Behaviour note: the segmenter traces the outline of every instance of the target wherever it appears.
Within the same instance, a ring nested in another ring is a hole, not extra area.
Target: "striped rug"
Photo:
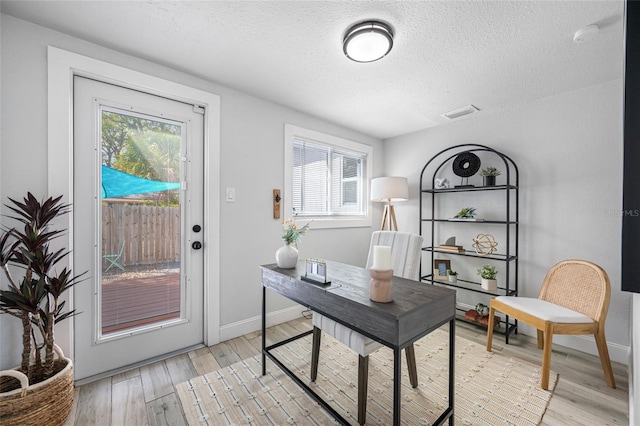
[[[190,425],[331,425],[337,422],[323,409],[277,367],[267,359],[267,376],[261,376],[260,356],[259,355],[177,385],[177,392]],[[535,425],[539,424],[553,393],[539,388],[540,366],[494,352],[487,353],[484,346],[456,336],[455,425]],[[317,382],[309,382],[311,335],[276,349],[278,358],[307,383],[353,425],[357,425],[357,355],[335,339],[323,334]],[[410,387],[406,366],[406,359],[403,354],[402,423],[408,425],[431,425],[447,406],[448,384],[448,333],[441,330],[436,330],[415,344],[419,386],[414,389]],[[393,371],[393,355],[391,350],[384,348],[370,355],[367,413],[367,425],[392,425]],[[555,387],[558,375],[552,371],[550,382],[551,390]]]

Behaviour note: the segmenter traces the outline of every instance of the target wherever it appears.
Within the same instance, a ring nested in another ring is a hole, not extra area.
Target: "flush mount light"
[[[350,59],[357,62],[372,62],[381,59],[389,53],[393,45],[393,34],[391,28],[387,24],[377,21],[367,21],[352,26],[347,32],[343,41],[343,50],[345,55]]]

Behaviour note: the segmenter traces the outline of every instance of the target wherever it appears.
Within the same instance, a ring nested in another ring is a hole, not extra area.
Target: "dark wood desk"
[[[436,424],[442,424],[449,418],[449,424],[453,426],[454,386],[455,290],[439,287],[393,276],[394,300],[390,303],[376,303],[369,300],[369,270],[336,262],[327,261],[327,280],[331,281],[331,285],[321,286],[300,280],[305,270],[305,262],[301,259],[295,269],[280,269],[274,264],[261,266],[263,291],[262,299],[262,374],[266,375],[266,356],[270,359],[339,421],[345,425],[349,423],[326,402],[275,357],[271,350],[307,335],[313,331],[306,332],[270,346],[266,346],[266,292],[267,288],[338,322],[393,349],[394,355],[394,370],[393,425],[400,425],[401,403],[400,397],[402,349],[418,340],[449,321],[449,384],[448,407],[437,420]]]

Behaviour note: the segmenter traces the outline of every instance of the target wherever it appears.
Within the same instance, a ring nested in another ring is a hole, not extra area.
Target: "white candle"
[[[371,269],[378,270],[391,270],[391,247],[387,246],[373,246],[373,260],[372,264]]]

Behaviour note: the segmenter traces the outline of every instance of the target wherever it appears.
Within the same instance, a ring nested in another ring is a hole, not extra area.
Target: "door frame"
[[[203,227],[204,251],[204,344],[211,345],[218,343],[220,338],[220,127],[220,97],[214,94],[116,65],[57,48],[48,45],[48,195],[63,195],[64,201],[73,204],[73,76],[78,75],[205,107],[204,128],[204,210],[205,223]],[[56,327],[57,342],[67,356],[74,360],[74,317]],[[73,212],[59,220],[57,224],[70,230],[55,242],[62,247],[67,247],[71,252],[67,260],[69,268],[73,266]],[[68,310],[74,309],[73,292],[66,292]]]

